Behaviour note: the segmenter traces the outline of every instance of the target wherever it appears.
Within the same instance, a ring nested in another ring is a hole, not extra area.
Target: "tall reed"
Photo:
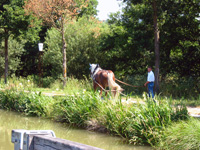
[[[187,110],[185,106],[182,107],[174,106],[169,102],[165,100],[159,101],[159,103],[156,103],[149,98],[144,105],[139,103],[135,104],[131,104],[125,105],[120,102],[113,103],[112,101],[108,101],[105,103],[101,103],[98,112],[98,121],[104,126],[111,132],[125,138],[129,140],[129,143],[138,144],[147,144],[154,145],[159,142],[159,139],[162,134],[163,130],[174,121],[178,119],[187,119],[188,115]]]
[[[39,93],[35,92],[26,92],[9,89],[10,90],[0,91],[0,108],[21,112],[27,114],[25,115],[39,116],[50,117],[52,107],[54,102],[52,97],[48,97],[43,95],[41,95],[40,91]]]
[[[63,121],[69,123],[74,124],[78,126],[82,126],[82,127],[86,126],[86,122],[92,118],[96,112],[97,108],[99,104],[100,97],[95,93],[91,92],[86,92],[85,90],[85,92],[78,94],[73,95],[69,95],[64,97],[57,98],[55,105],[54,116],[54,118],[59,119],[59,121]]]
[[[160,99],[157,97],[158,102],[156,103],[151,99],[146,99],[145,103],[123,103],[121,99],[112,100],[107,98],[101,99],[98,93],[96,93],[85,91],[72,95],[68,95],[61,97],[51,97],[42,95],[41,92],[25,92],[22,90],[10,89],[8,90],[0,91],[0,108],[4,108],[6,109],[13,110],[25,113],[27,115],[41,116],[54,118],[56,120],[69,123],[74,125],[79,126],[86,128],[89,122],[91,122],[95,120],[95,124],[100,126],[106,129],[112,134],[117,135],[122,137],[131,143],[136,144],[149,144],[153,146],[158,143],[162,135],[165,128],[172,124],[173,121],[183,120],[188,118],[188,113],[186,108],[183,104],[180,108],[180,106],[172,105],[171,101],[166,99]]]
[[[160,141],[157,146],[156,149],[161,149],[172,150],[170,149],[177,150],[198,150],[200,146],[200,123],[199,119],[196,119],[192,118],[186,121],[181,121],[174,123],[170,126],[168,126],[164,132],[162,137],[161,137]]]

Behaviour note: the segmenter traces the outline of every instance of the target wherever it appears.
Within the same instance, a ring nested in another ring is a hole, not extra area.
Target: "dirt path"
[[[200,119],[200,106],[196,107],[187,107],[188,111],[190,115],[191,116],[195,117],[199,117]]]

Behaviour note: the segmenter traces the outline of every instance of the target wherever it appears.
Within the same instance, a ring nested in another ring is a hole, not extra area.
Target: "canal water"
[[[50,119],[39,118],[35,117],[30,117],[24,116],[18,113],[2,110],[0,108],[0,150],[14,150],[14,145],[11,141],[11,133],[12,129],[16,129],[37,130],[52,130],[56,133],[56,137],[73,141],[93,146],[101,148],[107,150],[151,150],[151,147],[143,146],[136,146],[125,144],[123,143],[121,138],[99,133],[87,131],[88,130],[79,129],[72,127],[69,126],[62,123],[58,123],[50,120]]]

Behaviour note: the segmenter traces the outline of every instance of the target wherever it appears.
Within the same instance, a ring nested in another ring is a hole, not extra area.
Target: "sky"
[[[109,18],[108,16],[112,11],[112,13],[114,12],[118,12],[116,11],[120,10],[119,4],[123,1],[111,0],[98,0],[98,4],[97,9],[99,11],[97,17],[98,18],[100,19],[98,20],[105,20]]]

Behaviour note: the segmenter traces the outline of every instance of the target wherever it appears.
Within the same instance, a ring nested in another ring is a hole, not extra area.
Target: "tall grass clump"
[[[79,80],[72,77],[68,77],[70,78],[67,78],[67,83],[65,87],[63,89],[63,82],[60,80],[55,80],[51,85],[50,83],[50,88],[54,90],[58,90],[61,89],[65,92],[63,93],[70,94],[78,93],[88,90],[86,91],[91,91],[92,89],[92,81],[90,81],[86,78],[82,80]]]
[[[25,115],[38,116],[46,116],[44,117],[50,116],[52,110],[51,106],[53,106],[53,102],[54,102],[52,97],[48,97],[43,95],[40,94],[42,93],[31,92],[15,91],[17,90],[8,89],[10,90],[0,91],[0,108],[9,110],[21,112],[27,114]]]
[[[5,85],[4,80],[1,79],[0,86],[1,90],[10,89],[14,89],[18,90],[25,89],[27,90],[32,89],[38,86],[32,81],[34,81],[33,76],[28,76],[27,78],[21,77],[12,76],[14,77],[10,78],[12,77],[8,78],[8,83],[6,84]]]
[[[186,121],[181,121],[174,123],[170,126],[167,127],[163,133],[163,135],[160,140],[160,142],[157,146],[157,149],[161,149],[172,150],[170,149],[177,150],[198,150],[200,146],[200,120],[192,118]]]
[[[187,119],[188,113],[186,107],[173,107],[169,101],[163,100],[158,103],[156,103],[150,99],[144,104],[139,103],[135,104],[131,104],[125,105],[120,102],[112,103],[114,102],[110,101],[102,104],[100,108],[99,106],[98,121],[104,126],[112,133],[128,139],[129,143],[137,144],[142,145],[147,144],[154,145],[159,142],[159,139],[162,134],[163,130],[174,121],[180,119]]]
[[[86,122],[92,118],[97,112],[96,112],[98,105],[100,101],[100,97],[96,93],[84,92],[77,95],[71,95],[64,97],[57,98],[56,103],[54,109],[55,107],[54,113],[54,117],[60,121],[62,121],[79,126],[83,127],[86,126],[87,123]]]

